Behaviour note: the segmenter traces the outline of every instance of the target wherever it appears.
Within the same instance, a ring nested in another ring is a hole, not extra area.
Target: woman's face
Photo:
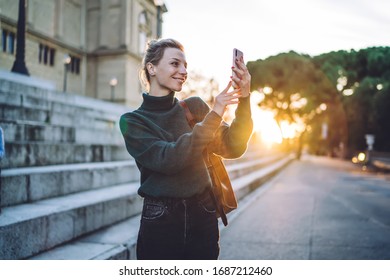
[[[154,65],[150,64],[148,69],[150,74],[151,79],[150,84],[150,94],[166,95],[173,91],[181,91],[183,85],[187,78],[187,63],[185,58],[185,54],[180,49],[172,48],[168,48],[164,50],[164,54],[158,65]]]

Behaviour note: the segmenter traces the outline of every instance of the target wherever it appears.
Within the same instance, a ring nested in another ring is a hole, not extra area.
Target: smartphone
[[[243,56],[243,52],[235,48],[233,50],[233,66],[237,68],[236,59],[240,60]],[[237,86],[234,82],[233,80],[233,85],[232,83],[233,88],[237,88]],[[235,76],[235,74],[233,70],[232,72],[232,76]]]

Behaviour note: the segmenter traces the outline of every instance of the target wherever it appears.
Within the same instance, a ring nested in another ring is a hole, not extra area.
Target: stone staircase
[[[98,230],[48,251],[31,257],[30,259],[39,260],[72,259],[82,260],[83,259],[136,259],[136,242],[140,219],[140,212],[136,215],[128,218],[123,221]],[[227,168],[237,195],[239,201],[252,191],[278,172],[290,162],[292,161],[292,157],[281,154],[264,157],[260,159],[252,154],[248,154],[237,163],[233,161],[227,164]],[[136,197],[136,190],[138,184],[131,184],[133,193]]]
[[[39,87],[0,78],[0,125],[4,130],[6,146],[6,158],[1,161],[1,172],[0,259],[135,259],[135,245],[142,204],[142,200],[137,194],[139,175],[135,162],[127,153],[118,125],[119,116],[130,108],[80,96],[63,93]],[[286,165],[292,159],[282,154],[265,156],[256,151],[251,151],[242,159],[227,162],[227,167],[239,200]]]

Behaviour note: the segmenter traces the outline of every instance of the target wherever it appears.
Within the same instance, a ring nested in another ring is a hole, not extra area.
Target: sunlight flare
[[[274,114],[270,111],[265,111],[261,109],[258,105],[263,99],[264,97],[262,93],[255,91],[251,93],[251,105],[252,117],[254,124],[254,131],[260,134],[263,141],[268,144],[279,143],[279,145],[282,141],[282,134],[278,125],[274,118]]]

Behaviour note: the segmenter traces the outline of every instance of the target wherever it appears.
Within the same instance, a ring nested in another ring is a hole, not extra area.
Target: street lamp
[[[367,153],[365,161],[366,161],[366,165],[371,165],[372,159],[373,146],[375,141],[375,135],[371,134],[366,134],[365,137],[368,148],[367,149]],[[364,168],[366,168],[365,166]]]
[[[112,103],[114,101],[115,91],[115,86],[117,85],[118,81],[116,77],[113,77],[110,81],[109,83],[111,88],[111,99]]]
[[[375,141],[375,135],[370,134],[366,134],[365,136],[367,145],[368,145],[368,151],[372,151],[373,149],[373,145]]]
[[[26,15],[27,1],[25,0],[19,0],[18,20],[17,25],[17,39],[16,52],[16,56],[11,72],[14,72],[22,74],[29,76],[29,74],[25,61],[25,42],[26,20]]]
[[[161,38],[162,34],[162,14],[168,11],[165,5],[163,0],[154,0],[154,3],[157,8],[157,38]]]
[[[71,57],[68,55],[64,55],[63,64],[64,62],[64,78],[63,87],[63,91],[66,92],[67,88],[67,74],[70,62],[71,62]]]

